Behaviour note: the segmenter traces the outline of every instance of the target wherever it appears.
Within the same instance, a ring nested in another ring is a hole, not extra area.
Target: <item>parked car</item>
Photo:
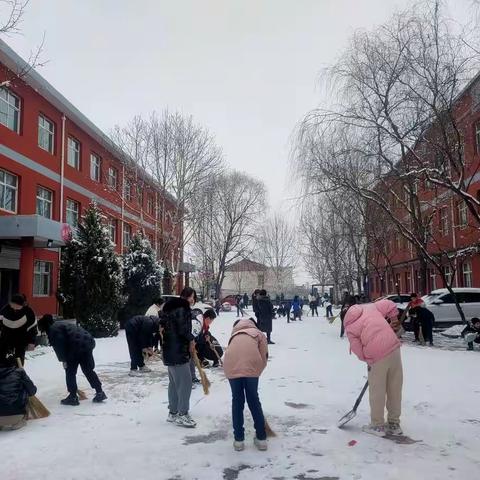
[[[228,295],[222,299],[222,305],[225,303],[229,303],[231,306],[235,306],[236,304],[236,295]]]
[[[398,295],[397,294],[393,294],[384,296],[376,300],[384,299],[387,299],[392,301],[396,304],[400,314],[406,309],[411,299],[410,294],[406,294],[402,293]]]
[[[426,307],[432,312],[435,318],[435,327],[446,328],[463,323],[454,301],[453,297],[447,289],[443,288],[432,291],[431,293],[422,297]],[[454,292],[467,320],[480,316],[480,288],[453,288]],[[408,316],[403,326],[408,330],[411,328]]]

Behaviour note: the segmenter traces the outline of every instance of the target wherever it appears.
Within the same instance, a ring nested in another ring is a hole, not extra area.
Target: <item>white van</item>
[[[453,297],[446,288],[434,290],[428,295],[422,297],[427,308],[434,314],[437,327],[447,327],[462,323],[460,315],[456,307]],[[467,321],[474,317],[480,317],[480,288],[453,288],[458,301],[461,306]]]

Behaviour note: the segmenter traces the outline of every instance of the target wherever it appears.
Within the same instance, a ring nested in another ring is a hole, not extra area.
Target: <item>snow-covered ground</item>
[[[63,407],[58,402],[66,394],[62,368],[49,348],[36,350],[25,368],[39,388],[38,395],[53,413],[48,419],[30,421],[25,429],[15,432],[0,432],[0,480],[131,480],[147,478],[161,480],[228,479],[368,480],[379,479],[450,479],[477,478],[480,471],[480,399],[479,352],[454,351],[405,345],[403,351],[405,377],[403,427],[406,433],[419,442],[412,445],[401,445],[361,433],[361,426],[368,422],[368,398],[364,399],[357,416],[344,431],[336,427],[337,420],[351,408],[365,380],[366,367],[348,352],[348,340],[338,338],[338,320],[332,326],[323,318],[305,317],[304,321],[287,324],[284,318],[275,320],[269,364],[261,380],[260,394],[267,420],[279,436],[270,440],[268,452],[258,452],[252,445],[253,432],[251,419],[247,413],[247,450],[239,453],[233,451],[230,412],[230,393],[228,384],[220,370],[207,370],[212,385],[210,395],[204,396],[201,387],[192,393],[191,414],[199,424],[195,430],[188,430],[166,423],[167,407],[167,379],[162,362],[153,362],[154,373],[142,378],[130,378],[127,347],[123,333],[118,338],[98,340],[95,352],[97,367],[109,399],[104,405],[94,405],[88,399],[78,407]],[[225,345],[236,315],[227,312],[214,321],[213,332]],[[79,374],[80,386],[88,391],[85,378]]]

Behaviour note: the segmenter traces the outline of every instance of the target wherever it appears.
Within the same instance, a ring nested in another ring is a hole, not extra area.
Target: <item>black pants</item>
[[[219,362],[218,357],[223,357],[223,350],[221,346],[212,344],[212,348],[208,343],[204,344],[197,344],[198,356],[201,361],[205,360],[212,360],[215,364]],[[217,352],[218,356],[214,353]]]
[[[102,391],[102,385],[94,369],[95,367],[95,363],[92,350],[75,359],[67,361],[67,367],[65,371],[66,375],[66,379],[67,389],[70,394],[76,395],[78,390],[76,379],[77,370],[79,365],[91,387],[95,389],[97,393]]]
[[[314,316],[314,315],[318,316],[318,309],[317,305],[314,304],[310,304],[310,307],[312,316]]]
[[[138,343],[136,332],[130,330],[130,329],[126,328],[126,336],[131,362],[131,370],[138,370],[136,369],[145,366],[143,355],[143,350],[142,346]]]
[[[344,325],[344,320],[345,319],[341,318],[341,327],[340,338],[343,338],[345,332]]]
[[[432,321],[426,320],[422,320],[421,323],[422,332],[424,339],[425,342],[430,342],[428,343],[433,344],[433,325]]]
[[[5,360],[7,356],[12,355],[16,358],[20,358],[23,366],[25,362],[26,345],[22,343],[23,344],[17,344],[9,342],[8,339],[4,339],[3,342],[0,336],[0,361]]]
[[[328,317],[332,317],[333,315],[332,309],[332,305],[330,305],[326,307],[326,316]]]
[[[411,317],[411,321],[412,327],[416,341],[419,341],[420,321],[415,317]]]

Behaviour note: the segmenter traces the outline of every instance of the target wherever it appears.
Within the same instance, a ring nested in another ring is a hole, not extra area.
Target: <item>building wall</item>
[[[475,252],[461,254],[462,250],[480,245],[480,234],[479,225],[467,209],[467,224],[462,226],[459,213],[460,197],[445,189],[433,187],[423,180],[418,185],[418,196],[423,205],[425,215],[433,210],[433,204],[437,212],[433,215],[432,229],[436,242],[430,242],[427,247],[430,253],[444,251],[460,253],[457,263],[457,272],[452,285],[459,287],[467,286],[480,287],[480,254]],[[419,266],[416,254],[401,236],[395,233],[388,237],[387,259],[383,256],[379,256],[373,247],[369,249],[370,261],[374,266],[369,273],[369,290],[372,298],[397,292],[406,293],[414,291],[424,294],[436,288],[445,288],[440,274],[431,267],[427,279],[427,292],[420,292],[418,270]],[[480,106],[472,92],[480,92],[480,83],[478,79],[463,96],[458,103],[455,115],[464,135],[464,151],[466,167],[466,178],[470,181],[468,193],[480,200],[480,144],[477,144],[476,131],[480,124]],[[446,208],[448,213],[448,231],[443,231],[440,226],[439,208]],[[463,276],[463,268],[471,266],[470,281]],[[400,210],[394,214],[401,219],[402,212]],[[392,209],[402,209],[393,204]],[[388,264],[390,263],[393,268],[393,274]],[[406,219],[408,213],[404,212]]]
[[[80,217],[93,198],[98,203],[105,215],[117,221],[116,252],[122,253],[122,235],[124,222],[132,226],[132,235],[143,230],[154,246],[160,249],[163,233],[171,232],[177,240],[165,257],[178,260],[181,231],[179,227],[175,229],[161,221],[160,209],[163,204],[167,212],[175,207],[171,199],[163,194],[148,177],[126,168],[117,156],[115,150],[96,141],[92,135],[69,118],[63,122],[63,114],[21,79],[15,77],[7,89],[21,99],[20,129],[16,133],[0,123],[0,168],[18,177],[18,189],[17,210],[13,213],[0,209],[0,215],[30,215],[36,213],[36,187],[41,186],[53,192],[52,219],[66,223],[66,208],[67,198],[80,203]],[[20,291],[25,294],[38,315],[58,311],[55,296],[58,283],[58,264],[59,252],[37,247],[26,239],[21,244],[20,279]],[[52,285],[50,295],[45,297],[34,297],[32,292],[34,260],[47,260],[53,263]],[[40,113],[54,123],[54,152],[50,153],[38,146],[38,119]],[[81,143],[79,171],[67,164],[68,137],[74,138]],[[91,179],[90,170],[90,156],[92,152],[101,158],[101,176],[99,182]],[[131,202],[126,201],[123,192],[124,175],[132,180],[133,196]],[[117,170],[117,189],[110,188],[107,183],[108,169],[111,165]],[[14,75],[0,63],[0,83]],[[62,137],[64,137],[63,203],[62,199]],[[148,211],[148,197],[152,197],[154,211]],[[137,185],[143,193],[143,203],[136,191]],[[176,287],[181,288],[181,281]]]

